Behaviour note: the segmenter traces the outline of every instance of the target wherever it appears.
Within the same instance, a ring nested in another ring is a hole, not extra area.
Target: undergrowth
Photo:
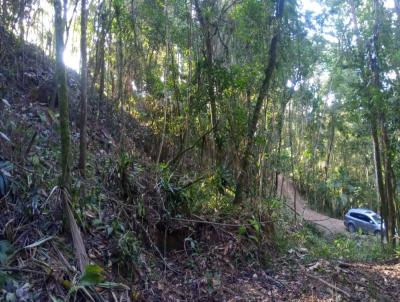
[[[386,249],[382,246],[380,237],[371,235],[353,234],[339,234],[332,236],[326,236],[313,225],[307,223],[291,230],[288,228],[277,228],[277,234],[278,240],[276,240],[280,253],[286,253],[298,249],[302,249],[307,252],[303,258],[305,262],[311,262],[320,259],[332,260],[361,261],[370,261],[383,260],[393,256],[393,252]]]

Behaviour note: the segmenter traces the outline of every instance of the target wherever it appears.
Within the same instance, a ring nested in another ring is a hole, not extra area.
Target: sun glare
[[[33,6],[31,19],[35,15],[40,14],[40,24],[36,27],[32,27],[29,23],[25,24],[27,31],[25,37],[27,41],[36,45],[40,45],[44,51],[49,45],[45,37],[54,35],[54,7],[47,1],[40,0]],[[68,39],[63,56],[63,59],[66,66],[78,72],[80,68],[79,35],[79,31],[76,30],[71,26]],[[73,13],[73,7],[72,4],[68,9],[67,18],[69,21]],[[78,13],[77,11],[73,17],[75,18],[79,17]],[[50,44],[53,49],[55,46],[51,44],[51,38],[50,40]]]
[[[78,72],[80,68],[80,58],[79,54],[75,52],[67,45],[63,55],[63,59],[66,66]]]

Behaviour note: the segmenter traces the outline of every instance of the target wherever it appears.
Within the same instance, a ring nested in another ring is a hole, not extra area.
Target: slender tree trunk
[[[203,32],[205,45],[205,57],[207,69],[208,83],[207,87],[208,91],[208,97],[210,102],[211,112],[211,120],[213,131],[214,140],[214,144],[216,148],[216,163],[219,167],[221,163],[222,149],[222,143],[217,123],[217,111],[215,91],[215,80],[213,72],[214,72],[213,59],[212,35],[210,26],[211,26],[207,16],[205,16],[201,7],[198,0],[195,0],[194,3],[196,12]]]
[[[379,195],[381,203],[381,214],[385,222],[387,227],[387,214],[388,210],[387,203],[386,193],[384,185],[382,166],[381,158],[381,154],[378,135],[377,127],[376,123],[373,119],[371,122],[371,133],[373,142],[374,150],[375,173],[376,181],[378,188]]]
[[[333,149],[334,142],[335,136],[335,127],[336,121],[335,123],[335,118],[334,114],[332,114],[331,118],[331,131],[330,136],[328,149],[326,161],[325,166],[325,182],[327,182],[328,178],[328,174],[331,157]]]
[[[86,127],[87,119],[87,33],[86,35],[87,27],[87,15],[88,13],[86,5],[86,0],[81,0],[81,88],[81,105],[80,128],[80,143],[79,166],[80,172],[83,178],[86,176],[86,160],[87,138],[87,131]]]
[[[397,212],[395,198],[396,194],[395,189],[395,183],[394,174],[392,166],[392,158],[390,150],[390,145],[386,127],[385,116],[382,112],[380,116],[380,121],[382,148],[382,152],[384,157],[385,180],[387,203],[387,218],[388,222],[386,226],[388,237],[388,242],[392,244],[393,250],[396,246],[395,238],[394,238],[396,231],[396,214]]]
[[[55,17],[56,51],[56,72],[57,90],[57,94],[60,111],[60,125],[61,147],[61,166],[62,172],[60,184],[62,188],[69,188],[70,180],[70,166],[71,168],[70,142],[69,114],[67,88],[67,81],[65,68],[63,60],[64,46],[63,36],[64,32],[64,24],[61,14],[62,8],[59,0],[55,0],[54,4],[55,6]]]
[[[161,140],[157,157],[156,164],[158,165],[160,161],[164,144],[166,134],[167,120],[168,97],[167,85],[169,72],[168,68],[169,48],[169,37],[168,14],[168,0],[165,0],[165,3],[164,12],[166,20],[165,27],[165,45],[166,49],[164,65],[164,78],[163,89],[164,99],[163,110],[164,108],[163,115],[163,127],[161,136]]]
[[[124,66],[123,57],[122,24],[121,16],[122,10],[121,4],[117,3],[114,3],[115,16],[118,30],[117,37],[117,49],[116,53],[117,75],[117,101],[119,105],[120,110],[120,114],[119,118],[121,123],[120,129],[119,146],[121,153],[125,151],[125,119],[124,104],[123,81],[123,76]]]
[[[282,133],[284,125],[285,119],[285,113],[286,107],[292,96],[293,92],[293,89],[287,96],[284,94],[282,99],[280,103],[280,110],[279,115],[277,121],[277,136],[278,144],[277,155],[275,164],[280,170],[281,164],[281,160],[280,160],[282,144]],[[282,172],[283,171],[276,170],[273,176],[274,176],[271,193],[270,196],[272,195],[272,191],[275,195],[276,194],[278,189],[278,176],[280,172]]]
[[[241,161],[241,168],[236,184],[235,196],[233,202],[235,204],[240,204],[243,200],[245,179],[248,175],[247,174],[251,153],[254,141],[254,136],[256,131],[260,113],[264,100],[268,93],[269,92],[270,82],[276,65],[277,49],[280,33],[280,29],[278,25],[277,28],[271,40],[269,52],[269,61],[264,73],[264,78],[258,96],[250,125],[248,129],[245,151]],[[277,0],[276,17],[279,23],[283,15],[284,0]]]
[[[67,195],[70,184],[70,141],[69,118],[67,84],[66,72],[63,60],[64,45],[63,36],[65,23],[62,16],[62,6],[60,0],[54,0],[55,16],[55,29],[56,51],[56,73],[57,93],[59,102],[60,114],[61,158],[60,160],[62,173],[60,180],[60,185],[62,192],[61,196],[63,200],[64,210],[73,241],[75,253],[79,266],[81,272],[83,272],[88,261],[88,259],[82,237],[78,226],[76,222],[70,206]],[[64,8],[66,5],[66,0],[64,0]]]
[[[7,30],[8,28],[8,22],[7,18],[8,20],[7,4],[7,0],[3,0],[2,3],[2,17],[0,21],[1,23],[2,21],[2,23]]]
[[[385,117],[385,108],[382,108],[383,99],[379,100],[374,100],[372,107],[373,112],[372,117],[377,119],[377,123],[374,123],[377,133],[379,130],[381,141],[381,163],[383,172],[381,177],[384,178],[381,182],[384,186],[380,191],[382,190],[385,197],[384,203],[385,211],[384,215],[385,227],[388,243],[392,245],[393,249],[397,245],[394,237],[395,233],[396,221],[395,188],[393,181],[394,175],[392,167],[389,138],[387,133]],[[378,0],[374,0],[375,25],[372,38],[369,44],[368,51],[370,67],[372,72],[372,83],[376,93],[382,98],[381,90],[382,86],[380,78],[379,59],[379,52],[380,48],[378,44],[379,40],[382,8],[380,3]]]
[[[174,98],[176,102],[176,109],[171,112],[171,118],[173,118],[172,115],[175,114],[179,119],[181,116],[181,99],[182,99],[180,90],[178,85],[179,75],[180,77],[179,70],[179,64],[178,59],[179,58],[175,59],[176,54],[173,47],[174,46],[170,47],[171,68],[171,72],[173,84],[174,94]],[[179,143],[179,149],[178,153],[182,151],[184,149],[185,135],[185,126],[184,126],[180,128]]]
[[[93,72],[93,76],[91,80],[90,95],[93,99],[97,95],[99,95],[99,100],[101,96],[98,94],[96,94],[96,84],[100,76],[102,60],[104,60],[105,36],[105,17],[106,19],[105,7],[106,4],[103,0],[98,7],[98,25],[95,29],[96,33],[96,41],[94,61],[95,61],[95,66]],[[97,111],[96,118],[97,118],[99,113]],[[96,24],[96,19],[93,23]],[[99,112],[99,105],[97,109]],[[103,53],[103,58],[101,57]],[[90,67],[90,61],[89,64]]]
[[[19,36],[21,43],[24,39],[25,32],[24,21],[24,17],[25,5],[25,1],[19,1],[19,9],[18,13],[19,31],[20,29]]]
[[[259,153],[259,158],[258,162],[259,169],[258,173],[259,181],[259,190],[258,195],[261,199],[265,190],[264,187],[264,179],[266,162],[266,158],[265,154],[267,153],[267,146],[270,142],[266,137]],[[266,105],[263,112],[261,119],[261,126],[260,126],[263,132],[266,132],[266,124],[267,120],[266,119],[268,107],[268,105]]]
[[[187,96],[186,95],[187,101],[187,107],[185,111],[185,125],[183,143],[183,148],[186,148],[188,140],[189,140],[190,136],[190,124],[192,113],[191,99],[192,79],[192,22],[192,0],[189,1],[189,6],[187,9],[188,19],[187,21],[189,25],[188,42],[188,69]]]
[[[292,175],[292,179],[293,185],[295,182],[294,173],[294,169],[293,142],[293,126],[292,128],[293,123],[292,119],[293,109],[293,100],[289,105],[289,123],[288,128],[289,134],[289,138],[291,165]],[[297,223],[297,191],[295,187],[294,192],[294,201],[293,199],[294,207],[294,221],[296,225]]]

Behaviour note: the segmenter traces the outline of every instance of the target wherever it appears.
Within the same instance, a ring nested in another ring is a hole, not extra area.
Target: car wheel
[[[382,233],[378,230],[375,230],[374,233],[375,236],[380,236],[381,234]]]
[[[353,224],[349,224],[348,226],[348,230],[351,234],[352,233],[356,232],[356,229],[354,225]]]

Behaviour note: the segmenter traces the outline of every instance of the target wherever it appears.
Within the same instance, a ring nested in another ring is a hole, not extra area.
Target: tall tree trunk
[[[64,33],[64,20],[61,14],[62,10],[60,0],[55,0],[54,4],[55,8],[55,23],[56,57],[56,70],[57,92],[60,114],[60,125],[61,147],[61,165],[62,173],[60,183],[61,187],[65,188],[69,188],[70,180],[70,169],[71,165],[70,144],[69,115],[66,73],[65,66],[63,61],[64,45],[63,37]]]
[[[81,272],[83,272],[88,261],[88,259],[82,237],[78,226],[76,222],[70,206],[67,195],[70,184],[70,161],[71,157],[70,152],[70,141],[69,118],[67,84],[66,72],[63,60],[64,44],[63,38],[65,22],[62,16],[62,6],[60,0],[54,0],[55,18],[55,30],[56,52],[56,73],[57,93],[59,102],[60,114],[61,158],[60,160],[62,173],[60,180],[60,185],[62,192],[61,196],[63,200],[64,210],[73,241],[75,253]],[[64,8],[66,5],[66,0],[64,0]]]
[[[328,174],[330,163],[332,153],[333,149],[335,136],[335,132],[336,118],[334,114],[332,112],[331,119],[331,131],[329,141],[329,145],[328,147],[326,160],[324,169],[325,171],[325,182],[327,182],[328,178]]]
[[[275,164],[275,166],[280,168],[281,166],[281,162],[280,157],[281,159],[282,139],[282,132],[284,127],[285,117],[285,113],[286,107],[291,98],[293,94],[294,90],[291,90],[288,94],[284,93],[280,103],[280,110],[279,115],[277,119],[277,130],[276,128],[277,134],[278,146],[276,159]],[[281,171],[276,170],[273,174],[273,182],[271,186],[271,191],[270,196],[272,196],[272,194],[276,194],[278,189],[278,176]]]
[[[293,111],[293,100],[289,105],[289,114],[288,119],[289,126],[288,124],[289,137],[290,155],[291,165],[292,175],[292,179],[293,183],[295,183],[294,166],[294,159],[293,152],[294,154],[293,147],[293,126],[292,128],[293,122],[293,117],[292,119]],[[297,222],[297,189],[295,189],[294,192],[294,198],[293,202],[294,206],[294,219],[295,225]]]
[[[248,175],[247,174],[251,153],[254,141],[254,136],[256,131],[260,113],[264,100],[268,93],[269,92],[270,82],[276,65],[277,49],[280,33],[280,26],[278,25],[271,40],[269,52],[269,61],[264,73],[264,78],[257,99],[256,104],[248,130],[245,150],[241,162],[241,166],[236,184],[235,196],[233,202],[235,204],[240,204],[243,200],[244,187],[245,183],[245,179]],[[280,22],[283,15],[284,1],[286,0],[278,0],[276,5],[276,18],[278,23]]]
[[[96,43],[94,60],[95,62],[95,66],[93,72],[93,76],[91,80],[90,95],[93,99],[97,94],[101,102],[102,92],[100,95],[100,87],[98,93],[96,93],[96,84],[100,76],[100,81],[99,88],[101,85],[101,80],[102,74],[104,80],[104,69],[101,68],[104,66],[104,52],[105,46],[106,24],[106,19],[107,15],[105,6],[107,5],[103,0],[98,7],[98,25],[95,29],[96,33]],[[97,104],[96,120],[99,114],[100,108],[100,101]],[[103,87],[101,87],[104,93],[104,81],[103,83]],[[90,61],[89,64],[90,67]]]
[[[387,219],[386,230],[388,238],[388,242],[391,243],[394,249],[396,245],[395,237],[396,229],[396,214],[397,212],[395,198],[396,194],[395,189],[395,184],[394,174],[392,166],[392,157],[391,155],[389,138],[387,133],[385,117],[384,113],[382,112],[379,119],[380,123],[380,129],[382,145],[382,151],[384,164],[385,174],[385,180],[387,203]]]
[[[387,133],[385,117],[385,108],[382,108],[383,101],[381,92],[382,86],[380,76],[379,61],[379,39],[382,8],[380,3],[378,0],[374,0],[375,25],[372,37],[369,42],[368,49],[369,60],[372,76],[373,93],[379,94],[380,98],[378,101],[374,99],[372,104],[373,118],[377,118],[376,126],[375,127],[380,134],[382,147],[381,148],[381,165],[383,165],[383,174],[382,178],[384,178],[381,182],[385,186],[380,189],[384,195],[385,198],[382,202],[385,208],[384,215],[386,236],[389,244],[390,243],[394,249],[396,244],[394,236],[396,224],[395,187],[393,181],[394,176],[391,157],[389,138]]]
[[[266,134],[266,130],[267,126],[266,127],[267,120],[266,116],[267,116],[268,105],[267,103],[265,107],[264,105],[264,110],[261,119],[261,124],[260,126],[265,135],[264,143],[259,153],[258,166],[259,166],[258,177],[259,188],[258,191],[258,195],[261,199],[264,194],[265,189],[264,187],[264,183],[265,179],[264,179],[266,167],[266,158],[265,153],[266,155],[268,148],[269,143],[270,145],[270,140],[266,138],[269,136]]]
[[[202,30],[204,36],[205,50],[205,57],[207,69],[208,83],[207,87],[208,91],[208,97],[210,102],[211,112],[211,120],[213,131],[214,140],[214,144],[216,148],[216,163],[219,167],[221,163],[222,149],[222,141],[219,133],[219,129],[217,123],[217,111],[215,91],[215,80],[213,72],[214,72],[213,59],[212,35],[210,26],[211,26],[210,22],[203,12],[198,0],[195,0],[194,2],[196,13],[198,17]]]
[[[169,71],[168,67],[169,63],[168,59],[169,57],[169,37],[168,14],[168,0],[165,0],[164,14],[166,19],[165,26],[165,46],[166,50],[164,64],[164,73],[163,78],[164,76],[163,89],[164,98],[163,111],[163,127],[161,136],[161,140],[158,153],[157,156],[156,164],[158,165],[160,161],[164,144],[166,134],[167,122],[168,95],[167,86]]]
[[[183,144],[184,148],[186,148],[188,140],[190,139],[190,125],[192,113],[191,99],[192,81],[192,28],[193,24],[192,15],[192,5],[193,7],[192,1],[194,0],[190,0],[189,5],[187,9],[188,20],[187,21],[189,26],[188,39],[188,72],[187,95],[187,107],[185,111],[185,126]]]
[[[19,1],[18,17],[19,27],[20,32],[19,33],[20,36],[19,36],[21,43],[24,39],[25,31],[24,23],[25,1]]]
[[[123,49],[122,32],[123,34],[121,17],[122,11],[122,5],[118,2],[114,2],[115,15],[117,26],[118,31],[117,36],[117,49],[116,53],[117,75],[117,101],[119,105],[120,109],[120,120],[121,124],[120,131],[119,144],[120,152],[125,152],[125,115],[124,108],[123,73],[124,66],[123,57]]]
[[[80,172],[83,178],[85,177],[86,163],[87,135],[86,131],[87,115],[87,33],[87,15],[88,13],[86,5],[86,0],[81,0],[81,64],[81,103],[80,129],[80,143],[79,166]]]
[[[381,214],[385,222],[387,227],[387,212],[388,212],[386,192],[384,185],[382,166],[380,146],[379,142],[377,126],[376,121],[372,118],[371,125],[371,133],[373,142],[374,152],[375,175],[378,188],[379,195],[381,203]]]
[[[8,22],[7,18],[8,20],[7,4],[7,0],[2,0],[2,19],[1,17],[0,21],[5,28],[8,29]]]

